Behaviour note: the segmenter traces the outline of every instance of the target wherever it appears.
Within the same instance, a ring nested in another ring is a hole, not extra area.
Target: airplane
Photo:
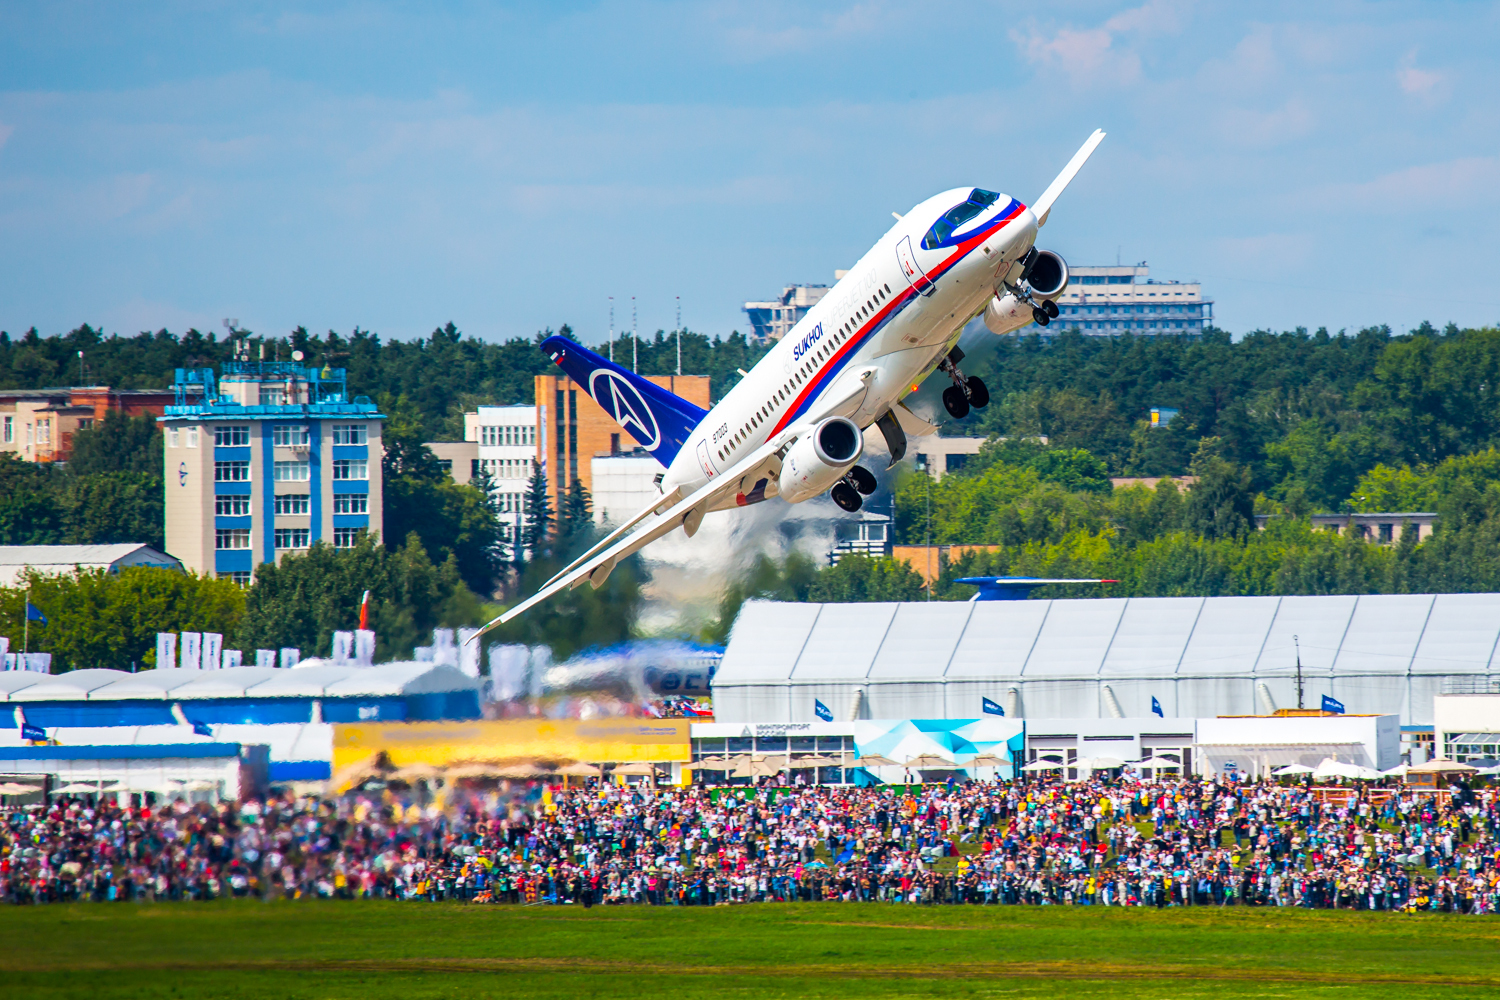
[[[855,512],[876,488],[876,477],[859,463],[870,426],[881,432],[893,467],[905,454],[907,433],[932,433],[936,428],[907,409],[902,401],[936,371],[953,382],[941,393],[945,408],[956,420],[989,403],[989,391],[980,378],[963,375],[957,340],[967,323],[982,312],[987,329],[999,336],[1033,323],[1044,327],[1059,314],[1055,301],[1068,285],[1068,268],[1061,255],[1033,246],[1057,199],[1106,136],[1097,129],[1031,207],[1011,197],[975,187],[957,188],[932,196],[903,215],[832,289],[710,410],[706,411],[565,337],[551,336],[540,345],[556,364],[666,468],[655,480],[661,497],[620,525],[533,594],[485,625],[479,634],[512,620],[551,596],[587,582],[599,588],[617,563],[680,526],[691,538],[706,514],[778,498],[796,504],[828,493],[841,510]]]

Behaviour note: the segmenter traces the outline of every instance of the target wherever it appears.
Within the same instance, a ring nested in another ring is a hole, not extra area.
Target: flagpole
[[[30,591],[28,586],[25,597],[25,606],[23,609],[23,654],[29,654],[29,636],[30,604],[29,595]]]

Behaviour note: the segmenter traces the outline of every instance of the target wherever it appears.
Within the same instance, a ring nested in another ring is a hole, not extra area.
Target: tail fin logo
[[[622,375],[605,368],[598,368],[589,375],[589,395],[623,428],[632,431],[647,451],[655,451],[661,443],[660,427],[650,407],[639,391]],[[600,386],[601,380],[607,382],[607,386]]]

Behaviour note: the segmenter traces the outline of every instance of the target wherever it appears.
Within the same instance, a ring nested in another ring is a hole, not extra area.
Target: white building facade
[[[1212,322],[1212,301],[1203,299],[1201,284],[1149,279],[1149,267],[1143,266],[1069,267],[1069,286],[1057,300],[1059,315],[1053,322],[1059,331],[1076,328],[1087,335],[1106,336],[1128,333],[1139,335],[1200,335]]]
[[[499,503],[503,539],[511,544],[520,537],[524,523],[524,501],[529,482],[536,468],[538,407],[532,405],[509,405],[505,406],[480,406],[464,415],[465,440],[478,443],[478,455],[470,475],[488,474]]]

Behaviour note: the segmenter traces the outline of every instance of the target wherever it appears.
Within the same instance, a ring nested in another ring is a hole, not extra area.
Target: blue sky
[[[1500,6],[1488,3],[878,3],[300,4],[160,2],[153,4],[0,2],[0,330],[60,332],[87,320],[113,331],[216,329],[227,316],[260,333],[364,327],[392,337],[416,337],[451,319],[465,332],[500,339],[570,322],[586,341],[603,339],[611,294],[623,328],[636,295],[642,331],[672,326],[677,295],[685,326],[715,334],[746,328],[740,305],[792,282],[825,282],[857,258],[900,212],[939,189],[972,183],[1032,200],[1096,125],[1111,135],[1055,210],[1042,242],[1077,264],[1148,261],[1155,277],[1202,280],[1226,329],[1494,324],[1500,317],[1500,101]]]

